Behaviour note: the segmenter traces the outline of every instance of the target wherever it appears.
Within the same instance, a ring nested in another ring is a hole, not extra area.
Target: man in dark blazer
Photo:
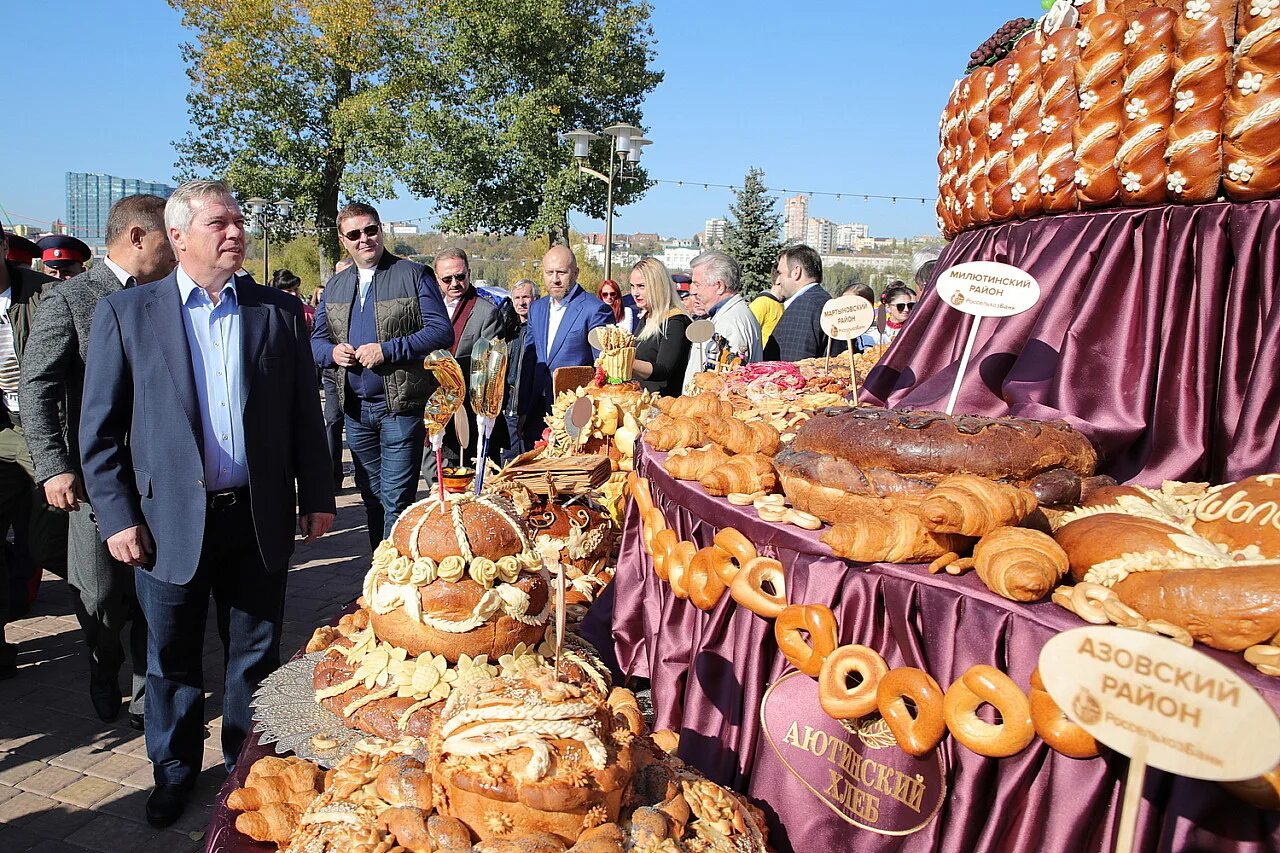
[[[590,366],[597,355],[586,339],[590,330],[613,323],[613,313],[602,301],[582,289],[577,283],[579,271],[575,255],[567,246],[556,245],[543,256],[542,271],[544,285],[547,295],[535,301],[530,309],[529,332],[536,354],[531,390],[531,411],[526,420],[525,448],[530,448],[542,431],[545,415],[550,412],[553,400],[553,373],[558,368],[572,366]]]
[[[180,265],[174,273],[155,283],[121,290],[100,301],[92,322],[80,429],[81,461],[90,502],[111,556],[135,568],[136,593],[148,625],[146,740],[156,785],[145,806],[152,826],[168,826],[179,818],[202,763],[204,732],[203,637],[210,593],[215,600],[226,663],[222,735],[223,760],[231,770],[251,725],[250,698],[262,679],[278,667],[287,570],[297,528],[309,542],[329,531],[335,507],[314,366],[299,300],[236,275],[244,260],[245,220],[226,183],[193,180],[180,186],[166,203],[165,222]]]
[[[821,284],[823,272],[820,255],[807,245],[796,245],[783,250],[778,259],[774,277],[784,296],[784,311],[765,348],[765,360],[795,362],[828,354],[828,338],[820,323],[822,310],[831,297]],[[830,355],[842,354],[846,347],[845,341],[831,341]]]
[[[134,729],[142,729],[146,663],[146,626],[135,598],[133,568],[113,559],[102,542],[92,510],[85,502],[78,438],[85,369],[92,317],[98,302],[114,291],[163,279],[173,271],[176,260],[163,223],[165,200],[152,194],[125,196],[112,207],[106,223],[107,257],[86,271],[51,290],[42,300],[22,362],[21,410],[36,475],[49,505],[68,514],[68,581],[77,592],[76,611],[88,653],[90,698],[98,716],[106,722],[116,718],[122,705],[119,677],[125,658],[121,637],[127,625],[133,668],[129,722]]]
[[[454,333],[454,343],[450,350],[458,362],[470,389],[471,352],[479,340],[492,340],[497,336],[500,326],[498,306],[488,298],[480,294],[472,283],[468,257],[462,248],[447,248],[434,256],[432,265]],[[478,440],[475,415],[468,395],[463,404],[469,423],[467,448],[460,448],[457,433],[451,420],[445,434],[444,454],[450,463],[468,466],[474,463],[478,445]],[[434,463],[429,463],[425,468],[434,474]]]

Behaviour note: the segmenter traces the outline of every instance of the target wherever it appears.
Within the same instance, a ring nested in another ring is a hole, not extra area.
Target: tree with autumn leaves
[[[187,99],[194,130],[177,144],[182,177],[225,176],[241,195],[293,199],[299,214],[313,222],[327,257],[337,257],[335,218],[341,200],[392,198],[400,185],[438,205],[442,230],[521,232],[564,240],[570,208],[600,219],[605,215],[605,187],[583,178],[558,133],[580,126],[597,128],[618,122],[639,124],[641,99],[663,79],[651,66],[656,53],[646,0],[325,0],[169,0],[194,38],[183,50],[192,87]],[[650,186],[642,171],[615,191],[615,204],[626,205]],[[603,144],[591,165],[607,171]]]

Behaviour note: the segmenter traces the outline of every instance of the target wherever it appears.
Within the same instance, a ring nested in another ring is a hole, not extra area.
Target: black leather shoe
[[[172,825],[180,818],[185,808],[190,788],[183,786],[164,784],[158,784],[149,797],[145,806],[146,818],[149,825],[156,828],[164,828]]]
[[[108,693],[98,692],[91,692],[90,697],[97,716],[104,722],[114,721],[118,717],[122,702],[122,697],[118,692],[113,695]]]
[[[131,729],[137,731],[144,731],[144,715],[132,712],[128,713],[128,724]]]

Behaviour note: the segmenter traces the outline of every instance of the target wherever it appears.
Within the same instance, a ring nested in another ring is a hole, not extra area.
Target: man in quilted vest
[[[350,203],[337,216],[340,239],[355,264],[330,280],[316,315],[311,347],[318,367],[338,369],[337,391],[344,415],[347,440],[355,465],[355,478],[365,506],[371,548],[388,535],[398,515],[415,500],[424,441],[423,410],[436,385],[421,363],[431,351],[452,347],[454,334],[432,269],[386,252],[378,211],[368,204]]]

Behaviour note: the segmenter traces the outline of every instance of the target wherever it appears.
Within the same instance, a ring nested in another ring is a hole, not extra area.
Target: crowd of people
[[[807,246],[787,247],[778,257],[773,288],[747,303],[738,262],[724,251],[708,250],[693,260],[690,275],[673,275],[657,258],[645,257],[629,270],[629,293],[607,280],[595,295],[580,286],[578,260],[568,246],[553,245],[541,259],[541,282],[523,278],[504,290],[476,287],[465,251],[446,248],[428,266],[387,251],[380,214],[370,204],[350,203],[336,217],[344,258],[307,303],[298,275],[279,269],[263,287],[244,271],[246,219],[226,183],[191,180],[168,198],[132,195],[113,206],[106,227],[106,257],[85,269],[88,253],[64,242],[31,250],[0,230],[0,235],[0,528],[8,536],[0,585],[0,679],[16,676],[16,647],[3,639],[3,621],[30,596],[29,579],[43,567],[64,573],[77,594],[76,609],[86,648],[89,700],[104,722],[117,718],[126,702],[130,725],[144,731],[156,785],[146,804],[152,825],[169,826],[181,813],[201,765],[204,712],[203,636],[211,598],[225,652],[223,759],[231,770],[251,725],[250,698],[262,678],[278,667],[288,565],[298,534],[308,542],[328,532],[343,479],[343,438],[351,456],[372,550],[435,474],[424,462],[424,409],[436,385],[422,360],[439,349],[453,353],[467,375],[473,345],[499,339],[510,345],[503,414],[491,445],[494,460],[507,460],[536,447],[555,396],[557,370],[593,365],[592,329],[617,324],[636,335],[635,377],[645,388],[668,397],[685,393],[696,373],[708,367],[772,358],[792,361],[843,350],[844,342],[828,342],[818,320],[826,300],[820,256]],[[859,349],[892,339],[915,303],[915,291],[897,283],[885,293],[886,318],[873,333],[852,343]],[[476,416],[468,405],[444,441],[451,465],[476,464]],[[29,268],[35,250],[59,279]],[[701,334],[689,333],[694,320],[706,320]]]

